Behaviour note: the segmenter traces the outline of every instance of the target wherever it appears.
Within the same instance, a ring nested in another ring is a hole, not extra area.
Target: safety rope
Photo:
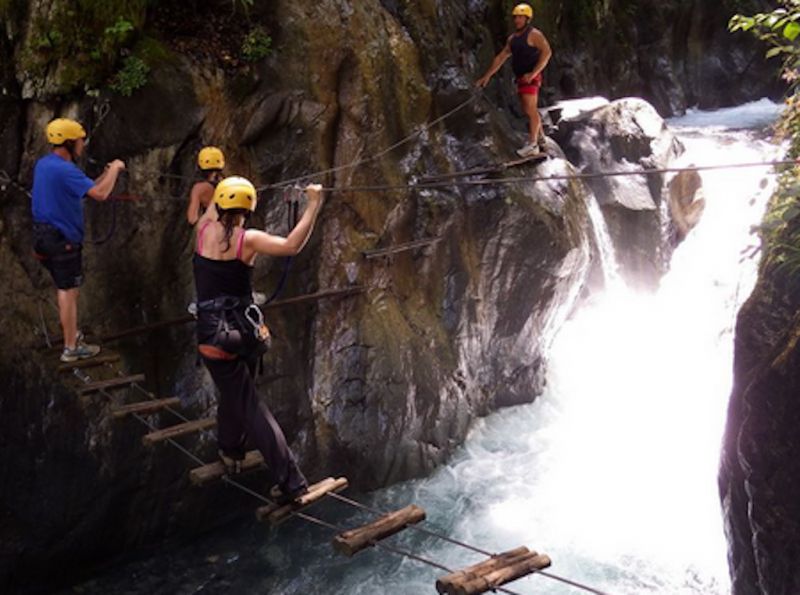
[[[445,535],[441,532],[433,531],[417,525],[409,525],[407,528],[433,538],[441,540],[457,546],[488,557],[496,557],[497,554]],[[532,574],[538,574],[574,587],[595,595],[609,595],[609,594],[585,584],[542,570],[536,570]],[[330,492],[326,496],[371,514],[380,516],[384,516],[387,512],[364,504],[335,492]],[[138,382],[132,382],[130,386],[151,400],[157,400],[156,396],[142,387]],[[185,423],[197,421],[187,417],[171,406],[163,408]],[[215,434],[209,430],[200,430],[199,434],[211,439],[216,440]],[[439,565],[439,568],[448,572],[453,571]],[[499,588],[497,590],[507,593],[513,592]],[[249,492],[256,497],[263,498],[255,493]],[[118,376],[123,376],[122,372],[118,372]],[[232,480],[232,485],[239,483]],[[336,530],[340,533],[346,529]],[[112,367],[107,362],[105,366]],[[227,475],[224,479],[230,479]]]
[[[316,179],[322,176],[360,167],[374,162],[415,139],[475,101],[481,94],[481,90],[473,90],[470,97],[442,115],[430,121],[410,134],[382,150],[366,158],[357,160],[350,163],[321,170],[293,178],[262,186],[258,188],[259,192],[271,189],[275,189]]]
[[[299,187],[291,187],[285,189],[284,193],[287,206],[287,237],[297,225],[299,217],[299,196],[302,191]],[[264,305],[268,305],[274,302],[281,294],[287,284],[293,260],[291,256],[287,256],[284,260],[283,269],[278,283],[274,291],[267,299]]]
[[[5,191],[9,187],[14,188],[26,195],[28,198],[32,198],[31,192],[24,186],[15,180],[7,171],[0,169],[0,190]]]
[[[625,171],[608,171],[585,173],[558,174],[545,176],[522,176],[493,179],[437,181],[390,185],[376,185],[348,186],[323,188],[323,191],[336,192],[371,192],[376,193],[406,190],[419,190],[436,189],[465,186],[485,186],[558,181],[587,180],[605,178],[663,174],[667,173],[696,172],[715,170],[764,167],[795,166],[800,165],[797,160],[778,160],[773,161],[693,166],[653,168]]]
[[[101,236],[94,236],[90,239],[86,240],[87,243],[92,245],[99,246],[108,242],[113,236],[117,228],[118,204],[119,201],[113,200],[110,201],[111,217],[112,219],[107,232]]]
[[[111,112],[110,102],[107,100],[101,103],[99,109],[95,104],[94,109],[98,114],[97,118],[92,129],[92,134],[85,141],[84,145],[88,161],[95,161],[88,158],[88,149],[94,136],[95,136],[98,130]]]
[[[800,166],[800,160],[775,160],[771,161],[692,166],[654,168],[635,170],[558,174],[543,176],[524,176],[471,180],[435,180],[427,182],[423,181],[404,184],[347,186],[322,187],[324,192],[351,192],[378,193],[417,190],[436,190],[445,188],[477,186],[500,186],[524,183],[533,183],[557,181],[584,180],[617,177],[644,176],[671,173],[766,167]],[[138,198],[145,201],[185,201],[183,197],[171,195],[170,196],[150,197],[145,196],[127,197],[131,199]],[[455,172],[447,175],[453,178],[477,175],[470,170]]]

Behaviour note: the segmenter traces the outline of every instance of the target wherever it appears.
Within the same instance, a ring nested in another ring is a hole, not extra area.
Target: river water
[[[724,538],[716,485],[719,448],[732,378],[733,328],[736,312],[753,287],[757,261],[748,257],[757,242],[750,228],[760,221],[773,181],[766,168],[702,172],[707,205],[702,222],[676,251],[670,271],[655,294],[635,293],[618,282],[589,300],[561,329],[552,344],[547,392],[533,404],[504,410],[478,422],[456,457],[430,477],[397,485],[362,498],[370,504],[390,510],[414,502],[428,510],[429,527],[492,551],[503,551],[523,544],[552,556],[552,572],[610,593],[726,593],[729,589]],[[83,593],[318,593],[415,595],[436,592],[432,585],[442,572],[384,552],[368,551],[351,560],[333,554],[328,530],[294,521],[273,534],[250,521],[228,531],[158,552],[157,556],[116,569],[80,587]],[[778,106],[765,100],[736,108],[710,112],[693,112],[669,122],[688,149],[681,163],[703,165],[751,162],[777,158],[780,149],[764,140],[764,128],[777,117]],[[391,542],[454,568],[482,558],[468,550],[409,530]],[[539,575],[512,584],[517,593],[580,593],[576,588]],[[314,509],[321,517],[350,526],[365,518],[334,502]]]

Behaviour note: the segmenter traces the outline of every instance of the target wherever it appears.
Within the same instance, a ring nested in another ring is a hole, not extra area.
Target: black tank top
[[[195,253],[193,259],[193,265],[197,297],[198,303],[226,296],[250,299],[252,292],[252,280],[253,268],[240,260],[213,260]]]
[[[228,296],[249,300],[252,293],[252,280],[253,268],[241,260],[243,243],[245,234],[242,230],[237,240],[236,258],[229,260],[216,260],[205,257],[199,254],[202,249],[203,235],[210,222],[206,222],[200,229],[198,233],[198,252],[194,253],[193,264],[196,290],[198,302],[202,302]]]
[[[528,42],[528,36],[534,27],[527,27],[524,32],[518,35],[513,35],[511,39],[510,44],[512,55],[512,68],[515,75],[518,78],[533,71],[538,63],[541,53],[538,48],[530,46]]]

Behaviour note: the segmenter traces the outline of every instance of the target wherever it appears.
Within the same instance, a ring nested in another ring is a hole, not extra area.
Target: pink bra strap
[[[197,242],[197,253],[202,256],[203,248],[203,235],[208,225],[213,222],[211,220],[207,220],[201,227],[198,233]]]
[[[239,236],[236,254],[236,259],[241,261],[243,247],[246,231],[247,230],[242,230]]]

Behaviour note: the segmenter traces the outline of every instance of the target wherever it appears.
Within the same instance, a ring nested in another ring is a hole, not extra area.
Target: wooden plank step
[[[212,428],[216,425],[216,419],[211,418],[207,418],[188,422],[152,432],[143,436],[142,441],[145,446],[151,446],[169,439],[175,438]]]
[[[192,483],[197,486],[201,486],[216,480],[220,479],[225,475],[226,471],[225,467],[221,461],[219,461],[200,467],[190,470],[190,479]],[[254,450],[246,453],[245,458],[241,463],[241,469],[243,472],[262,467],[265,463],[262,454],[258,451]]]
[[[479,576],[486,572],[491,571],[508,564],[509,560],[514,560],[526,555],[532,553],[527,547],[523,546],[518,548],[499,554],[479,563],[439,578],[436,583],[436,589],[441,594],[450,594],[455,593],[453,585],[467,577],[472,576]]]
[[[480,595],[528,575],[547,568],[552,564],[549,557],[543,554],[532,553],[510,563],[506,566],[464,582],[456,586],[455,595]]]
[[[410,505],[402,509],[387,514],[364,526],[341,533],[333,539],[333,548],[346,556],[351,556],[381,540],[391,536],[403,530],[409,526],[425,520],[426,516],[425,510],[415,505]]]
[[[180,406],[180,399],[175,397],[129,404],[111,409],[111,415],[116,419],[120,419],[132,414],[148,414],[156,412],[168,407],[176,406]]]
[[[58,369],[58,373],[69,373],[76,369],[85,369],[102,366],[102,365],[118,363],[120,360],[120,355],[117,353],[109,353],[107,354],[99,355],[93,358],[82,360],[76,362],[59,364]]]
[[[124,388],[133,383],[145,382],[145,374],[138,374],[134,375],[89,383],[85,385],[78,387],[78,391],[80,395],[85,395],[104,390],[110,390]]]
[[[317,502],[329,493],[343,490],[348,487],[348,480],[345,478],[333,478],[329,477],[309,487],[309,491],[294,502],[282,506],[275,504],[260,507],[256,512],[256,518],[260,521],[267,521],[275,525],[291,517],[291,513],[301,510]]]
[[[440,578],[436,581],[436,589],[440,594],[455,595],[478,595],[495,589],[500,586],[551,566],[551,561],[548,556],[531,551],[524,547],[514,549],[464,569]]]

